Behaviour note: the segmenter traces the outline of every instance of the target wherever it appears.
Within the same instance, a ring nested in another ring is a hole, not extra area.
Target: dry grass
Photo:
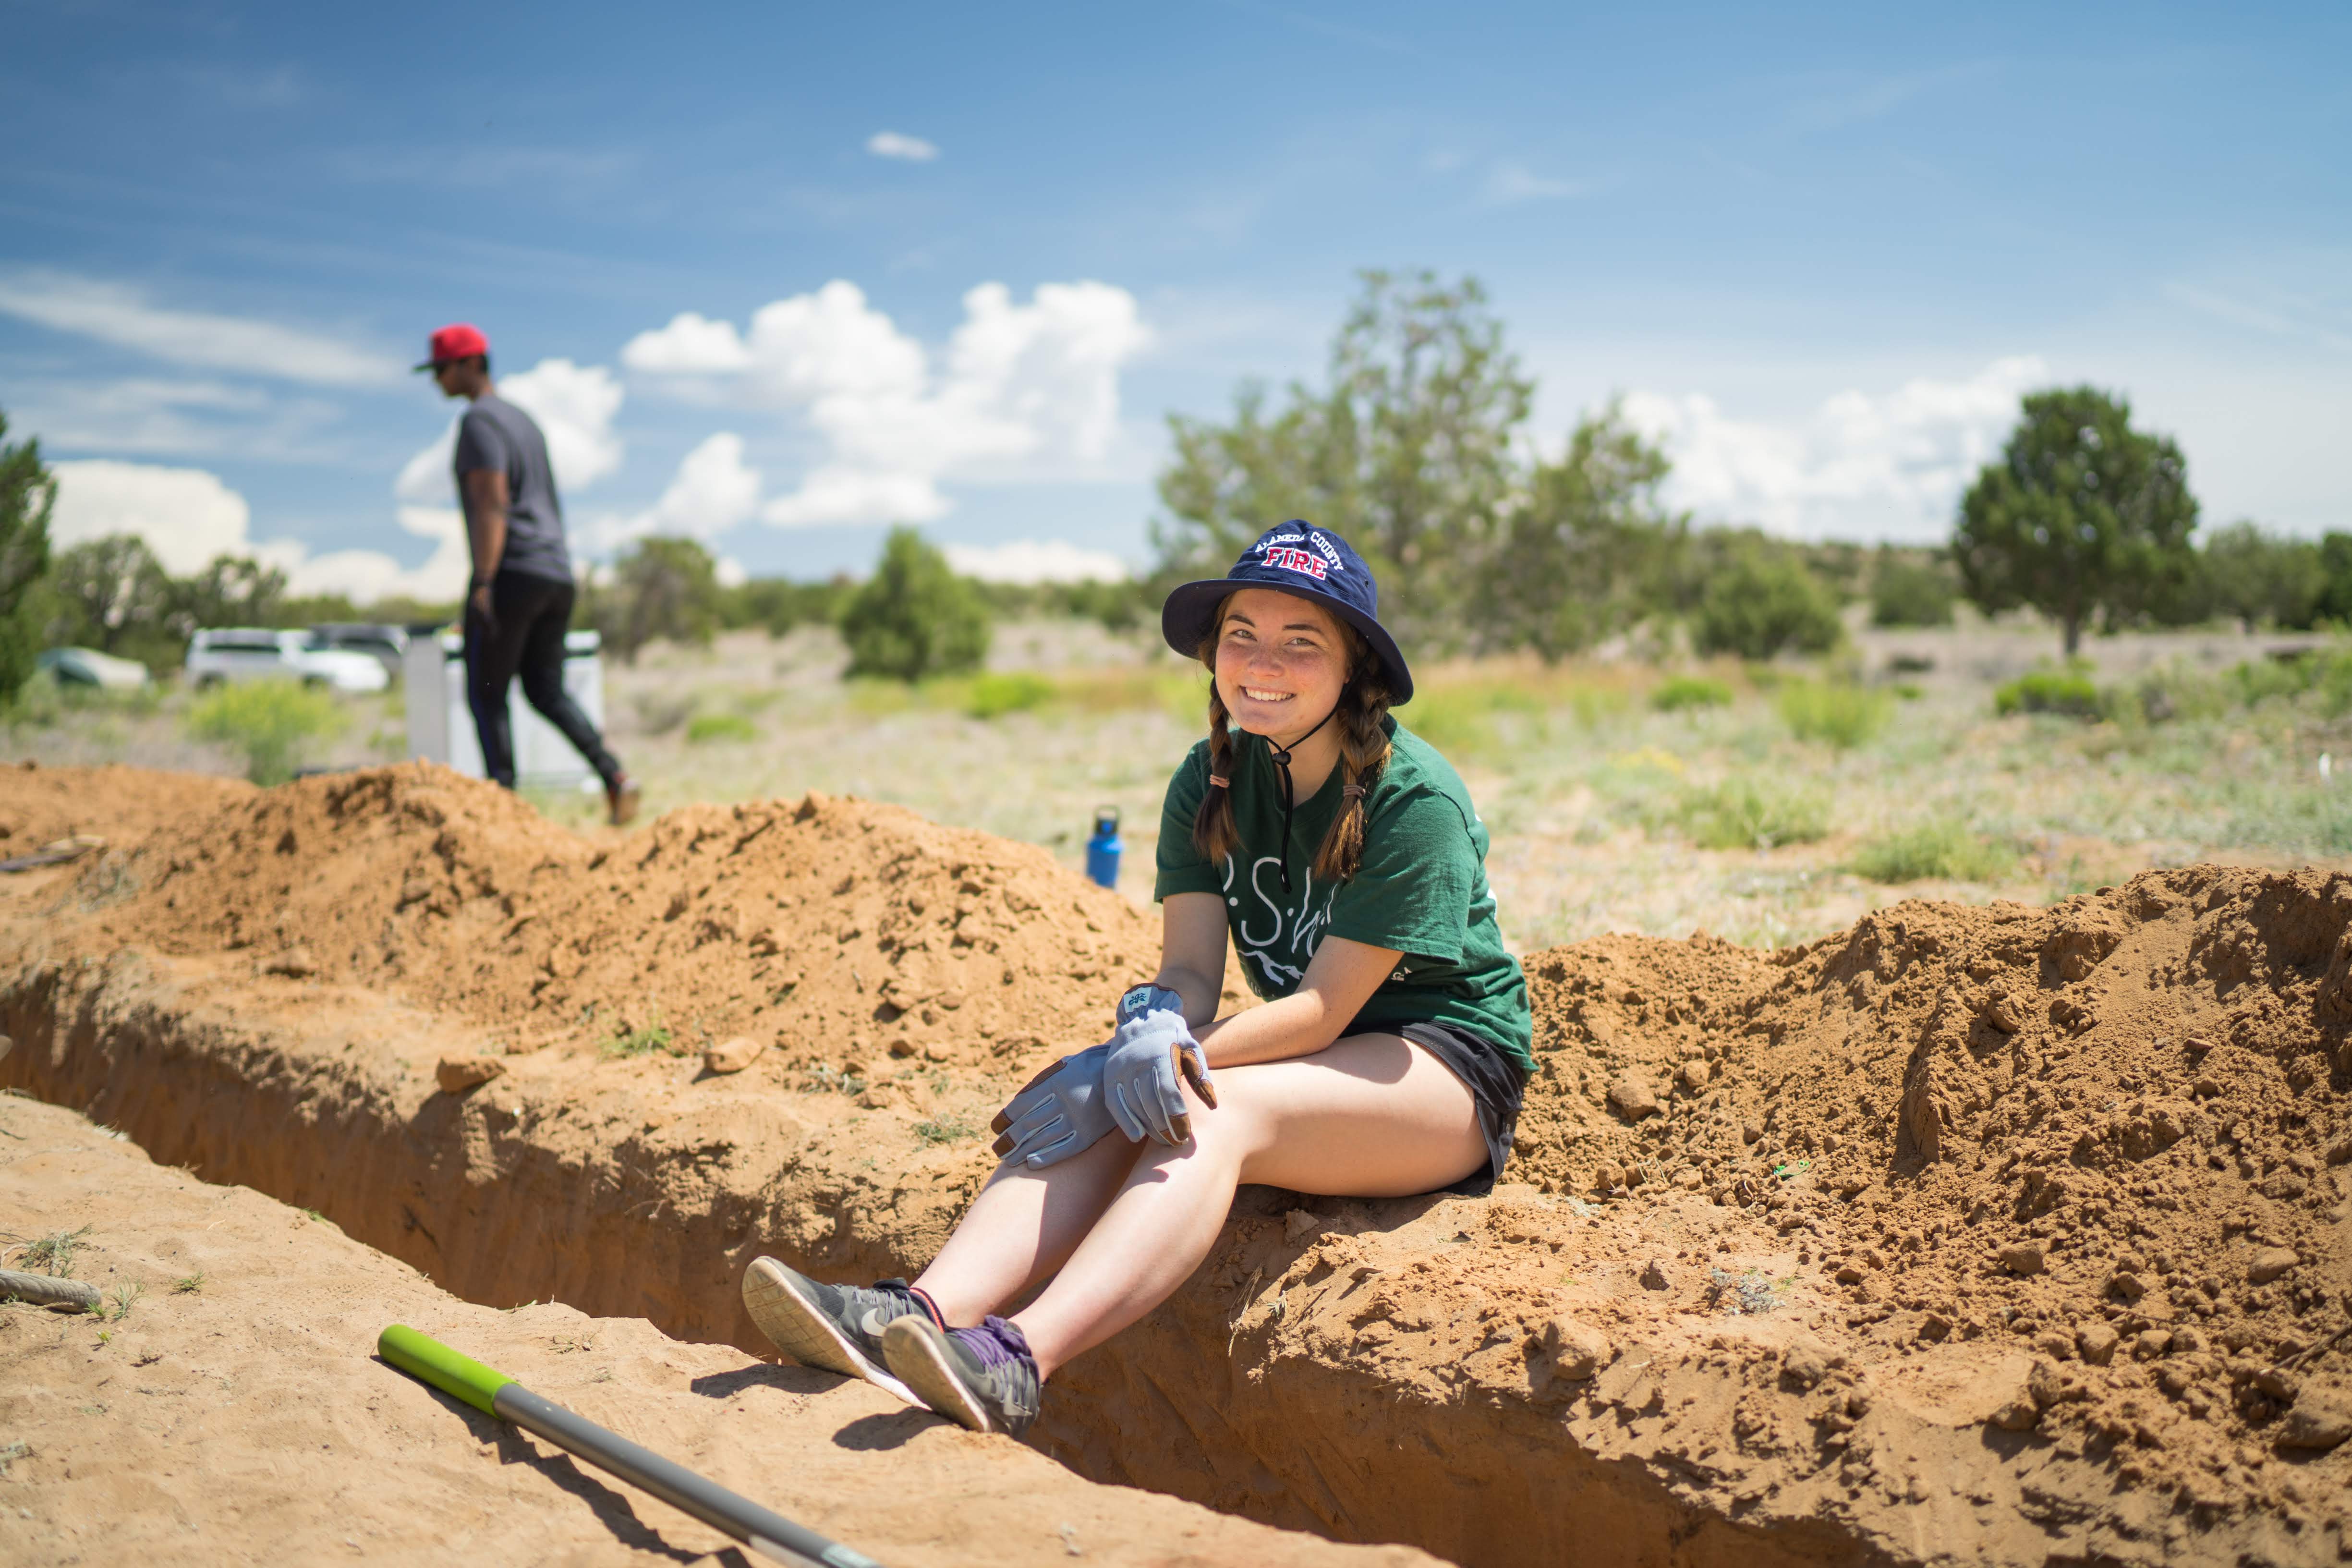
[[[1701,928],[1751,943],[1809,940],[1906,895],[2049,901],[2153,866],[2213,858],[2267,865],[2352,858],[2352,783],[2318,774],[2317,756],[2352,757],[2352,723],[2292,700],[2207,703],[2172,722],[2096,722],[2051,714],[1995,715],[1993,689],[2050,661],[2056,641],[2045,629],[1976,626],[1937,631],[1862,632],[1834,669],[1509,660],[1427,664],[1401,721],[1443,749],[1467,778],[1494,840],[1489,864],[1507,937],[1523,951],[1612,930],[1681,935]],[[1203,672],[1139,637],[1118,639],[1088,623],[1008,627],[986,675],[915,687],[842,680],[840,643],[827,631],[730,634],[707,650],[657,647],[607,675],[612,741],[658,810],[688,802],[796,796],[810,789],[896,802],[935,818],[1043,845],[1076,869],[1095,808],[1117,806],[1126,826],[1122,891],[1146,904],[1168,772],[1203,731]],[[186,745],[167,696],[143,715],[97,707],[14,730],[15,750],[50,762],[123,761],[232,773],[231,759]],[[2222,692],[2231,668],[2292,639],[2203,633],[2095,640],[2085,647],[2102,685],[2183,671]],[[1866,723],[1791,726],[1788,691],[1827,678],[1855,692]],[[602,835],[595,799],[543,797],[549,815]]]

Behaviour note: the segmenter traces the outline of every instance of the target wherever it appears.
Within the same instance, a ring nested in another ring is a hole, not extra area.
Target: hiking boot
[[[608,822],[614,826],[623,826],[634,819],[639,808],[641,797],[640,786],[632,779],[624,775],[607,783],[605,789],[608,805]]]
[[[1002,1317],[989,1315],[979,1328],[943,1331],[925,1314],[902,1315],[889,1323],[883,1336],[883,1352],[889,1367],[929,1409],[973,1431],[1021,1436],[1035,1419],[1041,1399],[1037,1366],[1019,1329]]]
[[[888,1322],[909,1314],[929,1321],[925,1306],[902,1279],[885,1279],[871,1288],[838,1287],[817,1282],[770,1258],[761,1257],[751,1265],[742,1283],[742,1300],[757,1329],[788,1358],[801,1364],[869,1381],[912,1405],[924,1403],[886,1367],[882,1342]]]

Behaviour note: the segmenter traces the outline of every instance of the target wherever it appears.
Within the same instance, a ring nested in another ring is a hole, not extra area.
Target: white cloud
[[[693,311],[680,312],[663,329],[640,333],[623,347],[622,363],[633,370],[667,374],[700,374],[733,373],[750,368],[752,359],[735,326],[728,321],[710,321]]]
[[[1021,478],[1035,481],[1094,476],[1118,432],[1119,368],[1150,341],[1133,297],[1124,289],[1094,281],[1040,285],[1029,304],[1016,303],[1003,284],[982,284],[964,296],[965,316],[935,367],[932,355],[844,279],[772,303],[754,313],[748,332],[738,334],[730,323],[684,316],[631,341],[622,357],[633,368],[669,371],[701,395],[794,413],[820,436],[826,449],[797,489],[772,501],[761,515],[776,526],[931,521],[950,510],[940,480]]]
[[[130,533],[144,539],[166,569],[177,576],[195,573],[221,552],[249,552],[250,510],[244,498],[206,470],[95,459],[55,462],[49,465],[58,487],[51,524],[52,544],[59,550],[112,534]]]
[[[1623,402],[1627,420],[1664,445],[1675,466],[1665,490],[1670,500],[1712,520],[1757,524],[1786,534],[1918,540],[1939,538],[1948,530],[1958,496],[1982,464],[1993,458],[2016,419],[2021,393],[2048,380],[2047,367],[2037,356],[1999,359],[1964,382],[1916,380],[1887,395],[1839,392],[1800,425],[1732,418],[1704,395],[1631,394]]]
[[[686,456],[672,481],[651,509],[629,518],[601,520],[589,532],[600,550],[647,534],[663,533],[707,541],[751,519],[757,509],[762,476],[744,461],[744,440],[733,432],[719,432],[706,438]]]
[[[457,596],[468,577],[469,563],[462,523],[457,511],[415,507],[399,508],[399,522],[406,531],[437,541],[435,552],[421,567],[405,568],[380,551],[345,550],[314,557],[303,542],[288,538],[258,542],[251,537],[251,512],[246,499],[207,470],[94,459],[52,463],[59,488],[52,521],[52,539],[59,549],[119,532],[143,538],[166,570],[178,576],[196,573],[219,553],[248,555],[288,572],[290,591],[302,595],[341,591],[362,604],[392,593],[441,600]]]
[[[1063,541],[1020,540],[992,546],[947,544],[943,553],[957,573],[986,581],[1020,584],[1125,581],[1130,574],[1125,562],[1108,552],[1087,549]]]
[[[625,448],[612,424],[625,399],[625,390],[604,366],[580,366],[567,359],[543,360],[527,371],[497,378],[498,393],[532,416],[545,436],[561,500],[573,490],[584,489],[620,467]],[[398,500],[415,502],[446,502],[454,498],[453,458],[457,417],[454,415],[437,438],[405,462],[393,487]]]
[[[920,138],[891,131],[883,131],[875,134],[866,142],[866,151],[875,156],[915,162],[929,162],[939,157],[940,150],[934,143]]]
[[[46,327],[139,351],[173,363],[326,385],[367,386],[396,382],[403,369],[396,361],[321,334],[268,321],[213,313],[171,310],[152,305],[135,289],[66,274],[37,272],[0,278],[0,311]]]

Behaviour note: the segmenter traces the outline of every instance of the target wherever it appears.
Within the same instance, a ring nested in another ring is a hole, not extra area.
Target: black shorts
[[[1471,1092],[1489,1154],[1489,1165],[1439,1191],[1465,1195],[1486,1195],[1498,1180],[1510,1153],[1524,1095],[1527,1072],[1502,1048],[1474,1031],[1449,1025],[1416,1022],[1398,1026],[1374,1026],[1373,1032],[1393,1032],[1428,1051],[1457,1077]]]

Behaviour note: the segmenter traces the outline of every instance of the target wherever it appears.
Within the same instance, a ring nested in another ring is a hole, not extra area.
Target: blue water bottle
[[[1087,873],[1093,881],[1106,888],[1117,889],[1123,847],[1118,836],[1119,814],[1116,806],[1102,806],[1096,812],[1093,836],[1087,843]]]

